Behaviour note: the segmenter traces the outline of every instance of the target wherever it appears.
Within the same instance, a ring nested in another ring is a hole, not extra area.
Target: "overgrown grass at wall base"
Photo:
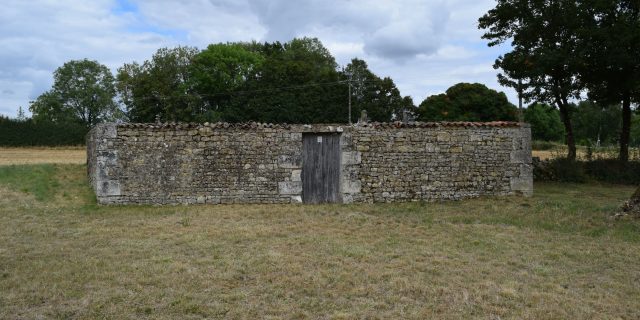
[[[582,183],[592,181],[597,181],[610,183],[636,185],[640,184],[640,162],[636,161],[631,161],[626,163],[613,159],[609,159],[586,161],[572,161],[565,158],[560,158],[551,160],[534,162],[534,180],[541,181],[575,182]]]
[[[88,129],[84,125],[73,123],[56,123],[41,121],[36,122],[29,120],[22,121],[0,117],[0,146],[18,147],[23,146],[53,146],[82,145],[85,143],[84,139]]]

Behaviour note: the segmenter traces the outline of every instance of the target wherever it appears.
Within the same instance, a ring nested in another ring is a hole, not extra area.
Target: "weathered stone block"
[[[286,181],[282,182],[278,182],[278,190],[279,194],[284,195],[288,195],[301,194],[302,192],[302,182],[298,181]]]
[[[119,181],[111,180],[103,180],[105,181],[100,181],[98,185],[97,195],[98,197],[111,196],[117,196],[121,195],[121,192],[120,185]]]
[[[362,160],[361,157],[361,153],[357,151],[343,151],[341,154],[341,161],[342,165],[353,165],[360,164]]]
[[[278,166],[281,168],[301,168],[302,164],[302,159],[301,155],[297,154],[287,154],[283,155],[279,155],[278,158]]]
[[[301,170],[295,169],[291,171],[291,181],[297,182],[301,181]]]
[[[515,150],[510,152],[510,162],[513,163],[531,163],[531,150]]]
[[[343,180],[341,184],[341,189],[342,193],[347,193],[351,194],[360,193],[361,191],[362,185],[361,187],[361,182],[357,180]]]

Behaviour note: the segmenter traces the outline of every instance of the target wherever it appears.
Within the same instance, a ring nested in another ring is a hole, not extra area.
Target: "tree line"
[[[237,122],[250,121],[299,123],[348,122],[349,82],[351,86],[354,119],[361,110],[367,110],[370,119],[377,121],[388,121],[404,109],[412,111],[413,103],[410,97],[402,97],[391,77],[382,78],[371,72],[365,61],[355,58],[345,68],[339,68],[334,58],[317,38],[302,38],[283,43],[236,42],[212,44],[203,50],[191,47],[160,48],[148,61],[125,63],[113,76],[107,68],[96,61],[87,60],[69,61],[54,72],[54,83],[51,89],[38,97],[30,106],[34,119],[61,122],[75,120],[90,126],[103,121],[123,120],[137,122],[153,122],[158,116],[161,121],[206,122],[220,121]]]
[[[471,121],[516,120],[516,109],[507,99],[505,94],[488,88],[481,84],[461,83],[453,86],[445,94],[429,97],[416,108],[411,97],[401,95],[392,78],[376,76],[364,60],[355,58],[343,68],[339,67],[331,53],[316,38],[303,38],[284,43],[241,42],[212,44],[203,50],[191,47],[160,48],[148,61],[125,63],[114,76],[107,67],[95,61],[85,59],[69,61],[55,71],[53,87],[31,103],[30,110],[35,121],[78,122],[89,127],[104,121],[153,122],[158,116],[161,121],[208,122],[216,121],[239,122],[247,121],[301,123],[326,123],[355,121],[362,110],[367,110],[369,120],[386,121],[399,120],[404,115],[426,121]],[[352,108],[350,120],[347,106],[350,102]]]

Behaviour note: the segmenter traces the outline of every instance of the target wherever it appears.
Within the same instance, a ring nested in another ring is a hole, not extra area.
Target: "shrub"
[[[610,183],[629,184],[636,185],[640,184],[640,162],[636,161],[624,162],[614,159],[606,159],[602,160],[597,160],[585,162],[583,166],[587,175],[596,180]]]
[[[550,150],[554,149],[558,147],[563,147],[563,145],[556,142],[551,141],[535,140],[533,141],[532,142],[532,150]]]
[[[549,181],[572,182],[582,183],[587,181],[588,179],[583,167],[583,163],[579,161],[572,161],[566,158],[556,158],[556,159],[545,161],[538,161],[534,163],[534,179],[537,181]]]
[[[558,158],[550,160],[534,162],[534,180],[539,181],[548,181],[571,182],[583,183],[589,181],[596,181],[619,184],[627,184],[636,185],[640,184],[640,162],[634,161],[625,163],[615,159],[600,159],[589,161],[572,161],[565,158]]]

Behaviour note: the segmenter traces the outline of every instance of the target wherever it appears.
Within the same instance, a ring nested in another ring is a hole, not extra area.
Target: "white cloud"
[[[0,16],[0,80],[0,114],[15,116],[17,106],[28,107],[28,102],[50,88],[53,71],[68,60],[86,58],[95,59],[114,70],[124,62],[147,60],[159,47],[181,45],[204,47],[211,43],[234,41],[287,41],[294,37],[318,37],[343,66],[355,57],[363,58],[376,74],[393,78],[403,95],[412,95],[417,105],[428,95],[441,92],[457,82],[481,82],[493,88],[506,91],[511,100],[515,102],[515,92],[498,86],[492,64],[503,48],[487,48],[477,27],[477,19],[495,4],[490,0],[429,0],[351,0],[347,1],[325,0],[161,0],[151,1],[101,0],[35,1],[4,0]]]

